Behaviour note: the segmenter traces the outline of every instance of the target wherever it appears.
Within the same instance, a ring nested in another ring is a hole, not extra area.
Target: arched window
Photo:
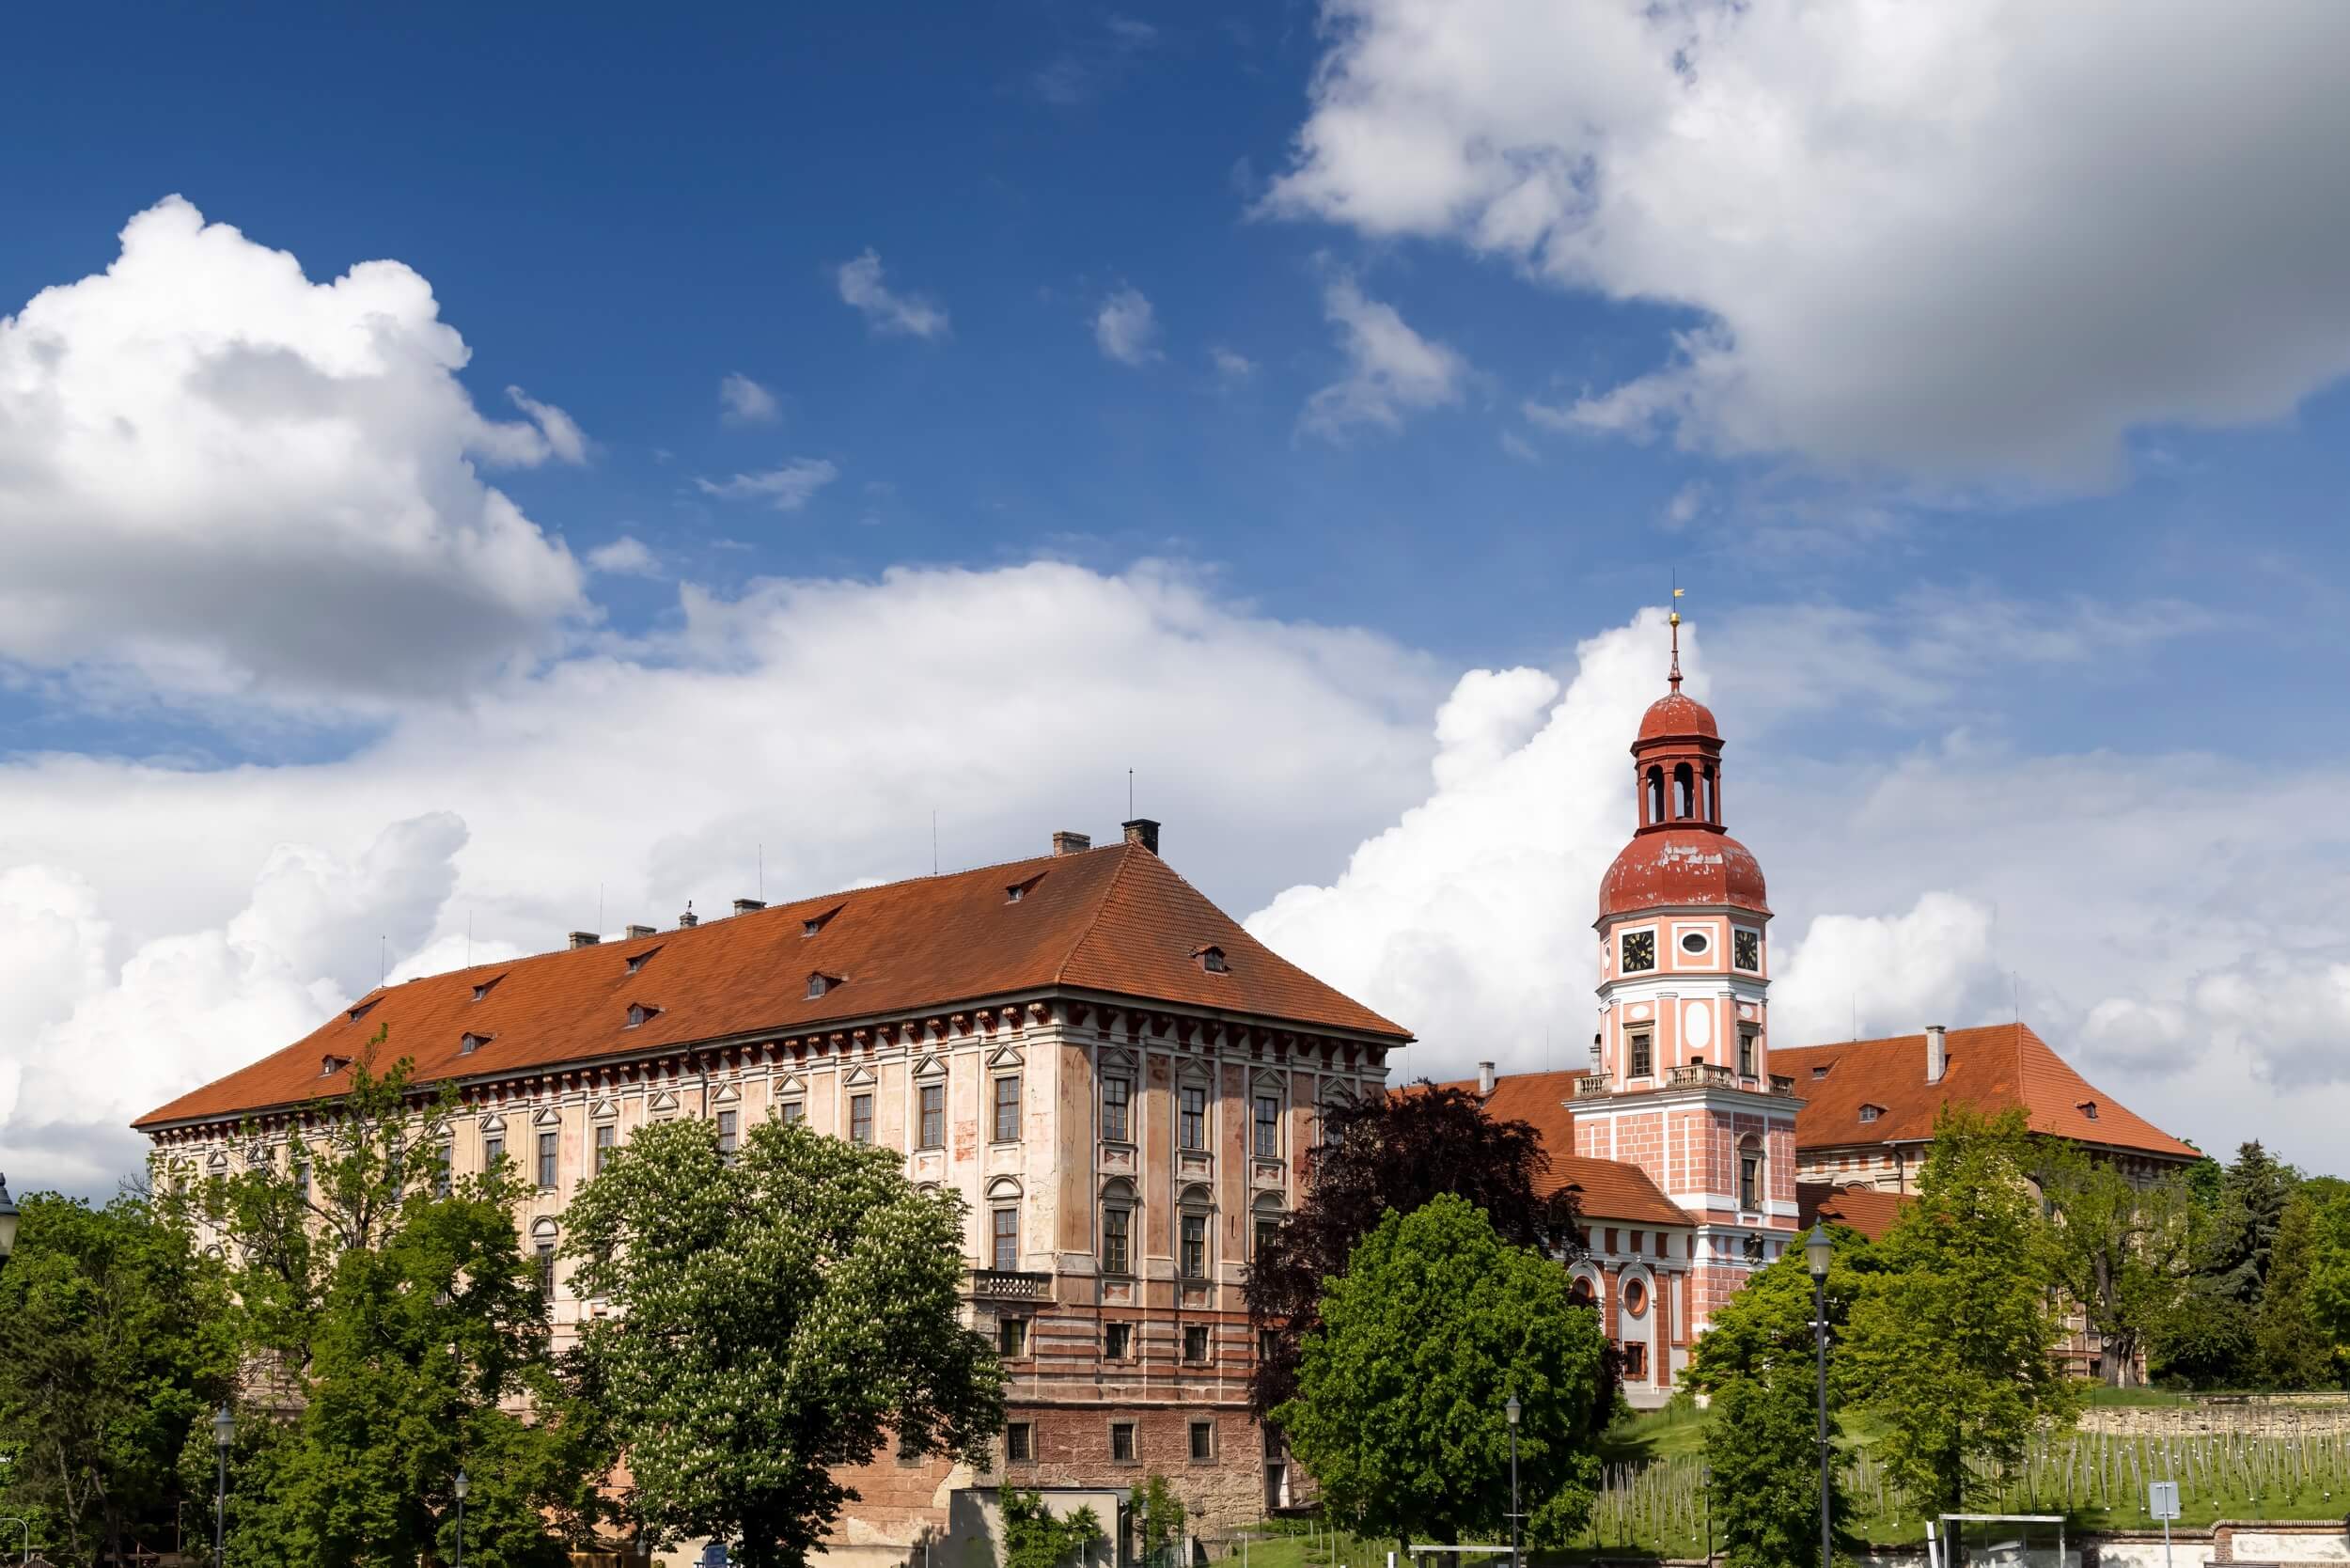
[[[1739,1200],[1742,1210],[1758,1213],[1762,1209],[1765,1190],[1762,1143],[1757,1136],[1749,1134],[1741,1138],[1738,1148]]]
[[[1109,1182],[1102,1190],[1100,1271],[1106,1276],[1125,1276],[1133,1274],[1133,1234],[1136,1196],[1134,1186],[1122,1178]]]
[[[1260,1261],[1277,1234],[1284,1213],[1284,1206],[1279,1194],[1264,1193],[1256,1198],[1252,1206],[1252,1262]]]
[[[1704,820],[1718,825],[1720,819],[1716,791],[1716,770],[1709,764],[1702,772],[1702,808]]]
[[[1676,765],[1673,775],[1674,817],[1684,821],[1693,816],[1693,776],[1691,766],[1685,762]]]
[[[1213,1197],[1205,1185],[1196,1184],[1184,1189],[1179,1199],[1179,1275],[1185,1280],[1206,1280],[1209,1277],[1213,1210]]]
[[[543,1218],[535,1223],[532,1233],[538,1283],[548,1310],[552,1312],[556,1291],[556,1263],[557,1238],[557,1225],[552,1218]]]
[[[1588,1277],[1578,1276],[1572,1282],[1570,1288],[1570,1299],[1575,1304],[1588,1307],[1595,1305],[1595,1291],[1591,1281]]]
[[[1661,768],[1651,767],[1646,776],[1646,800],[1645,822],[1652,824],[1665,821],[1664,776]]]

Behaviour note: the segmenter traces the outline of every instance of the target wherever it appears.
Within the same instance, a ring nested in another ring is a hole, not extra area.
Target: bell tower
[[[1647,709],[1632,746],[1633,835],[1603,878],[1598,907],[1599,1023],[1590,1072],[1577,1081],[1572,1105],[1577,1153],[1637,1165],[1696,1226],[1688,1313],[1699,1330],[1754,1269],[1778,1256],[1796,1231],[1794,1084],[1769,1073],[1767,898],[1760,863],[1725,827],[1722,739],[1712,711],[1682,692],[1677,608],[1669,617],[1668,691]]]

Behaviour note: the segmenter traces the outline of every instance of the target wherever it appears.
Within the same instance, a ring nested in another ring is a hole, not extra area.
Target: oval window
[[[1709,937],[1702,932],[1690,932],[1681,937],[1680,944],[1684,951],[1692,954],[1701,954],[1706,951],[1709,946]]]
[[[1637,1278],[1626,1282],[1623,1288],[1623,1301],[1626,1311],[1636,1315],[1642,1311],[1646,1304],[1647,1294],[1644,1283]]]

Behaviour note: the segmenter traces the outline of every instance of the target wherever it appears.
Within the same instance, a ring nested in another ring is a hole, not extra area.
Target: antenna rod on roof
[[[379,989],[387,983],[388,972],[387,937],[383,933],[379,933]]]
[[[1129,790],[1128,819],[1132,819],[1136,816],[1135,802],[1135,770],[1130,767],[1127,771]]]
[[[757,876],[758,889],[758,896],[762,902],[764,897],[763,879],[763,841],[758,841],[758,872]]]
[[[599,908],[596,929],[599,935],[603,932],[605,910],[605,894],[604,884],[599,883]]]
[[[939,875],[939,862],[937,811],[934,808],[932,812],[932,833],[933,855],[933,876]]]

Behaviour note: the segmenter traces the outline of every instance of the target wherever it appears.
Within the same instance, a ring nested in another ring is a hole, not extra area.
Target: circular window
[[[1690,932],[1680,937],[1680,946],[1684,952],[1692,954],[1702,954],[1708,949],[1710,943],[1708,935],[1701,932]]]
[[[1624,1283],[1622,1297],[1625,1310],[1636,1315],[1642,1311],[1646,1304],[1647,1294],[1644,1283],[1637,1278]]]

